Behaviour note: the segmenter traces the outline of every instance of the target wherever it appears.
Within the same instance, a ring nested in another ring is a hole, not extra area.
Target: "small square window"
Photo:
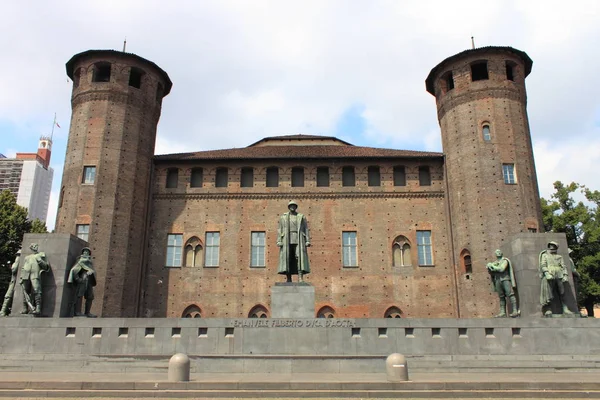
[[[79,224],[77,225],[76,226],[76,236],[83,240],[88,241],[89,241],[89,224]]]
[[[96,167],[94,166],[84,166],[83,172],[82,183],[85,184],[94,184],[95,182],[96,171]]]
[[[514,168],[514,164],[503,164],[502,168],[504,181],[505,184],[517,184],[516,177]]]

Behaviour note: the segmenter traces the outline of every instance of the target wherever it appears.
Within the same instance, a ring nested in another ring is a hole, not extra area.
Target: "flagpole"
[[[56,124],[56,113],[55,111],[54,119],[51,132],[50,140],[52,141],[54,129]]]

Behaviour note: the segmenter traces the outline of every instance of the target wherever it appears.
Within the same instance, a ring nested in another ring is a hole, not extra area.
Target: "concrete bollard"
[[[178,353],[170,358],[168,370],[168,381],[173,382],[181,382],[190,380],[190,359],[186,354]]]
[[[401,354],[397,353],[393,353],[387,357],[386,362],[386,366],[387,380],[391,382],[397,382],[408,381],[408,369],[405,356]]]

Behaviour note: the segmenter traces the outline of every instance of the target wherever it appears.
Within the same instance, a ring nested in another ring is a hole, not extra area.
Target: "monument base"
[[[277,282],[271,289],[271,313],[272,318],[315,318],[315,291],[313,286],[305,282]]]
[[[23,291],[19,283],[20,273],[26,256],[32,254],[29,245],[36,242],[39,246],[39,251],[45,253],[50,266],[49,271],[43,273],[41,278],[42,290],[42,304],[41,317],[67,317],[72,316],[72,308],[70,303],[72,295],[70,289],[65,287],[69,270],[76,261],[82,249],[87,243],[75,236],[68,234],[45,233],[43,234],[25,234],[22,244],[22,252],[15,291],[11,316],[18,316],[22,308],[23,298]],[[31,316],[29,313],[21,316]]]

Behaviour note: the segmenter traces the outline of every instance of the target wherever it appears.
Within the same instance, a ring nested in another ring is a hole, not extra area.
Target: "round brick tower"
[[[531,71],[532,61],[526,53],[509,47],[485,47],[465,51],[448,58],[433,68],[426,80],[427,91],[435,96],[445,156],[445,175],[454,263],[456,267],[458,297],[461,317],[488,317],[498,312],[498,295],[492,291],[486,264],[495,259],[494,251],[513,235],[523,232],[537,232],[543,228],[538,188],[527,113],[525,79]]]
[[[69,233],[88,239],[97,274],[93,312],[105,317],[135,317],[137,313],[143,260],[145,235],[156,132],[161,110],[162,99],[170,92],[172,84],[167,74],[154,63],[136,55],[112,50],[91,50],[74,55],[66,64],[67,75],[73,80],[72,103],[72,116],[65,160],[56,226],[56,232]]]

